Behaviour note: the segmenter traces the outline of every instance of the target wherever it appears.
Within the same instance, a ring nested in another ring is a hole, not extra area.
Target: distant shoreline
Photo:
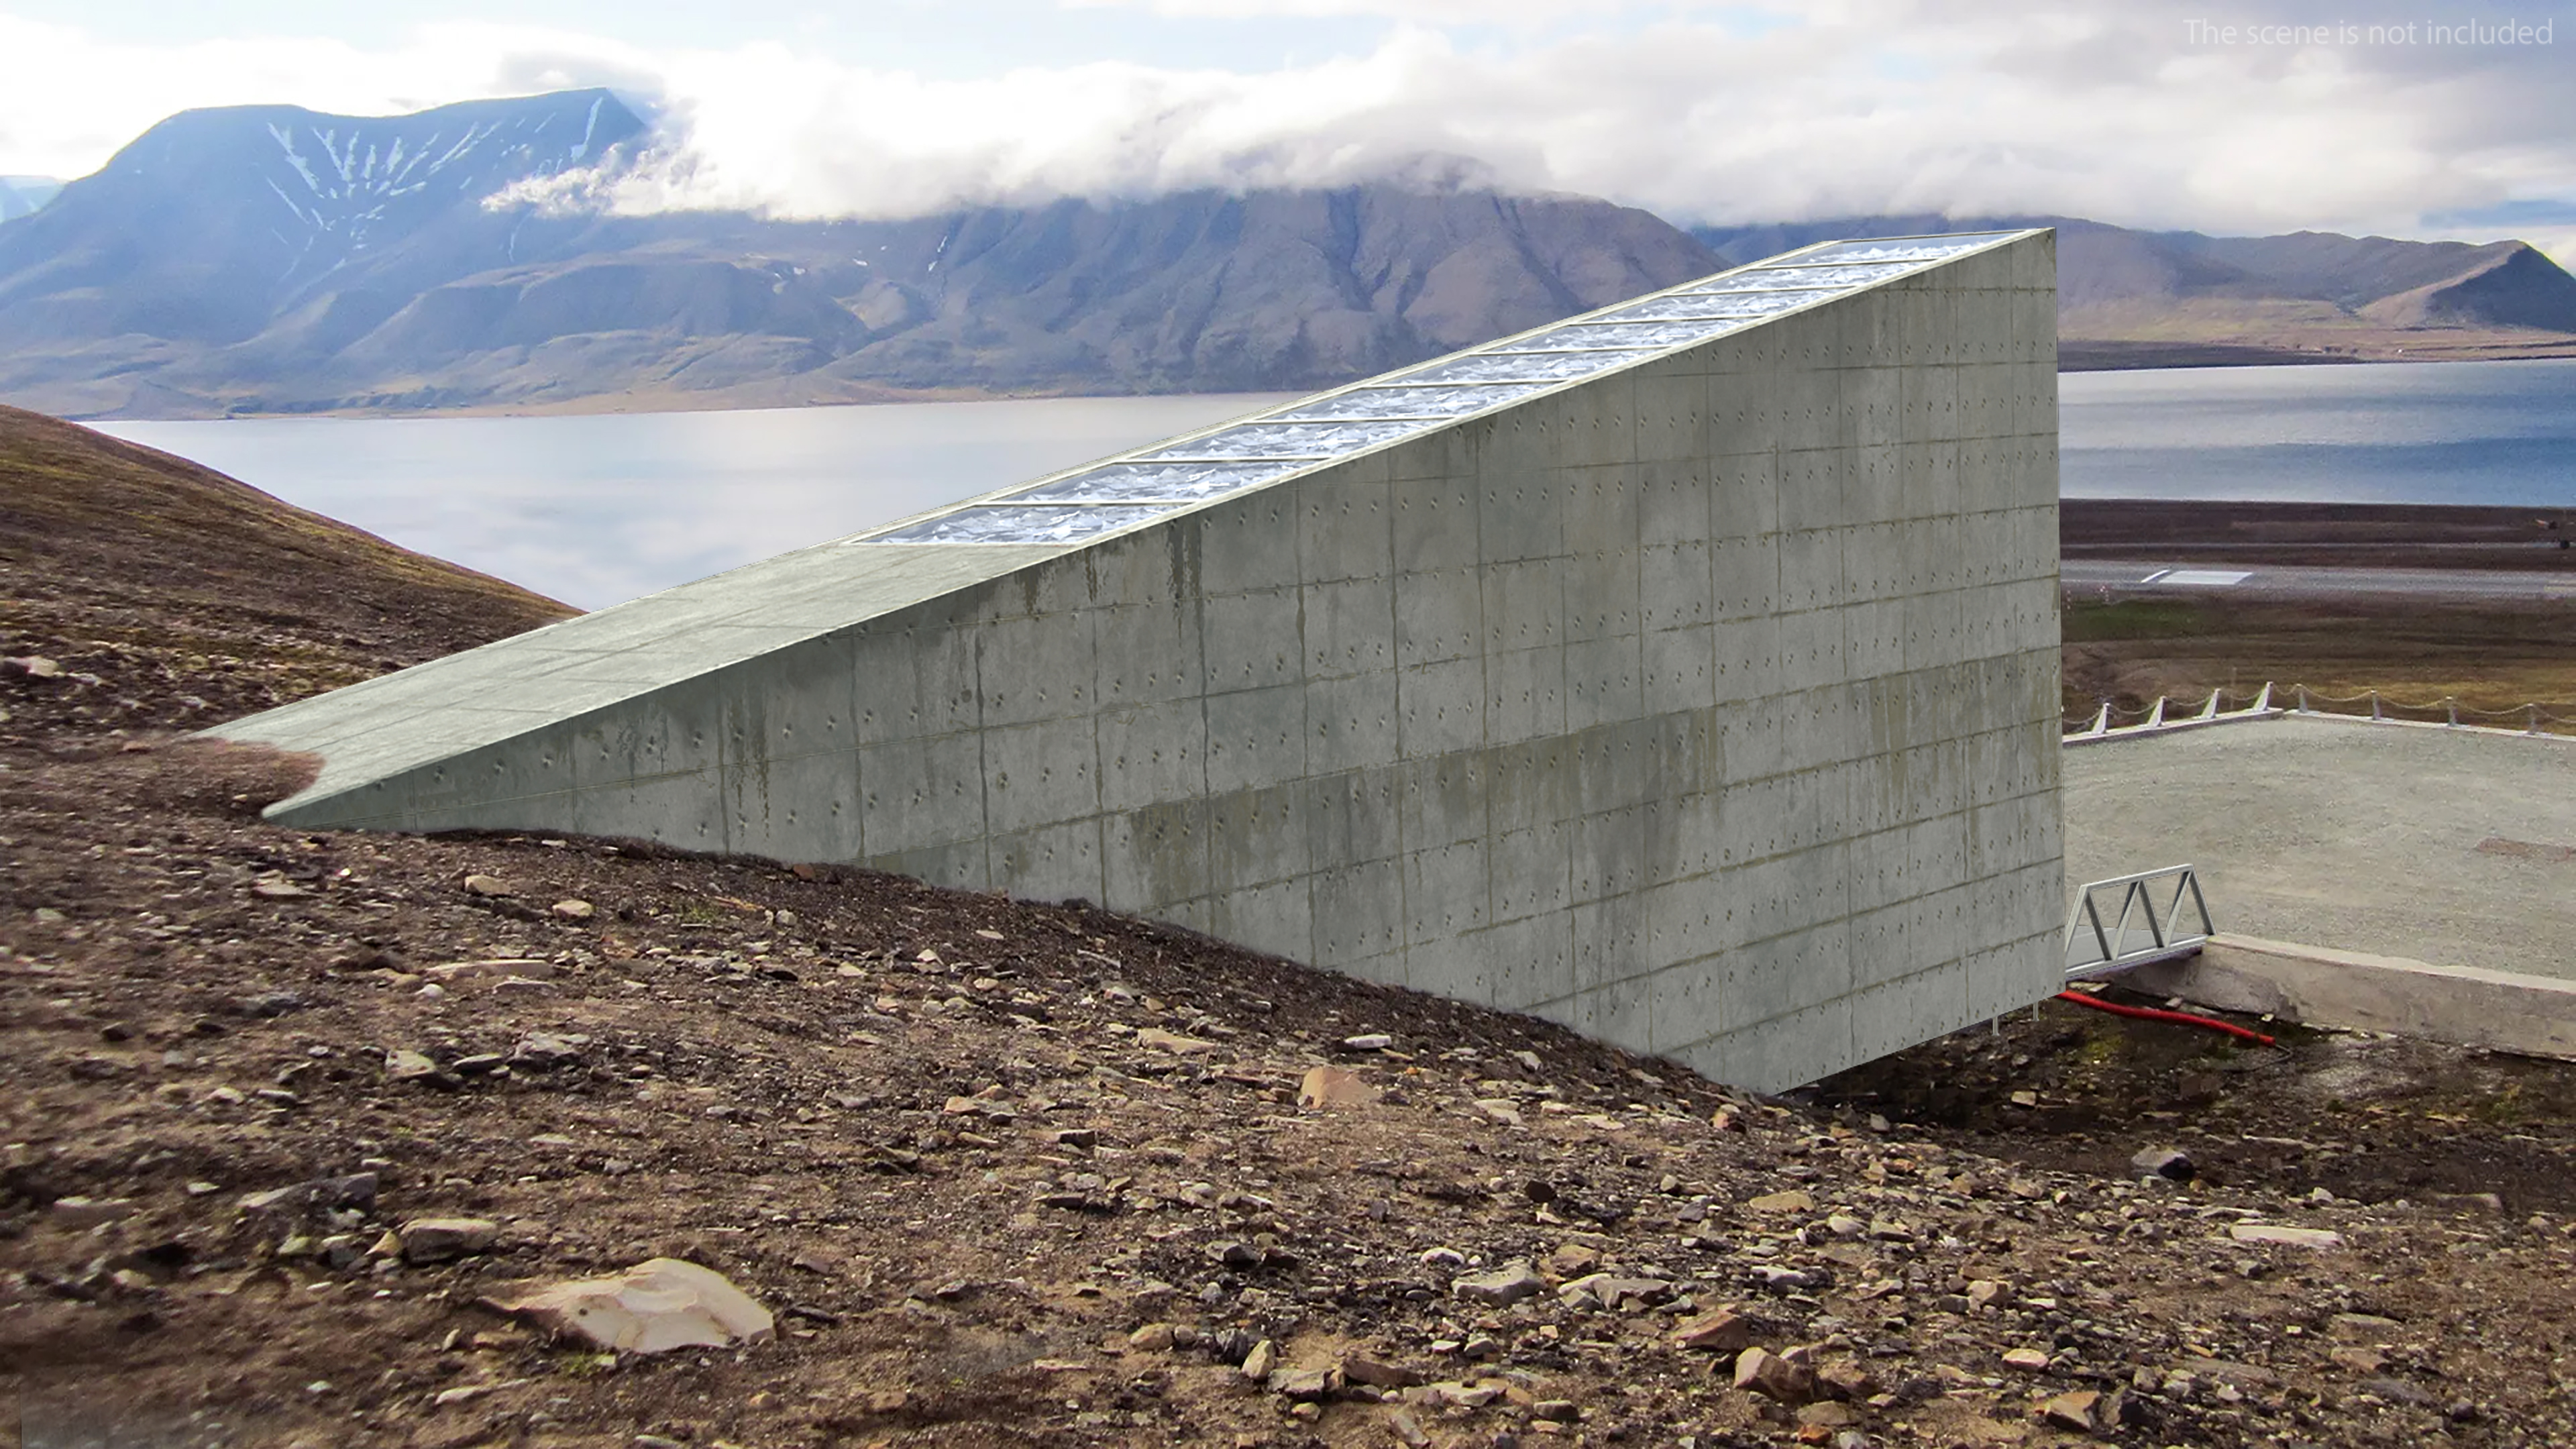
[[[2353,364],[2381,360],[2351,354],[2319,352],[2293,348],[2213,343],[2110,342],[2060,341],[2059,373],[2106,371],[2188,369],[2257,366]]]
[[[108,412],[65,414],[73,422],[197,421],[318,417],[349,419],[572,416],[784,409],[816,407],[1202,395],[1224,395],[1046,390],[995,391],[955,388],[907,390],[875,386],[855,387],[845,395],[815,396],[808,379],[782,379],[776,389],[754,383],[710,392],[655,391],[592,394],[553,402],[451,406],[360,405],[162,412],[149,415]],[[2389,355],[2366,351],[2325,351],[2231,343],[2066,341],[2061,343],[2059,373],[2398,363],[2576,359],[2576,336],[2561,343],[2494,347],[2466,343],[2446,350],[2418,344]],[[1293,397],[1314,389],[1268,389],[1240,394],[1247,397]]]
[[[2469,333],[2460,341],[2441,339],[2437,333],[2404,335],[2403,346],[2391,337],[2337,344],[2331,348],[2219,342],[2158,341],[2060,340],[2059,373],[2262,366],[2576,359],[2576,335],[2550,342],[2478,340],[2483,334]]]
[[[2490,505],[2345,503],[2115,498],[2080,498],[2060,500],[2061,558],[2119,560],[2152,557],[2161,563],[2246,562],[2299,566],[2560,572],[2576,582],[2576,550],[2555,547],[2560,540],[2576,541],[2576,506],[2554,509]]]

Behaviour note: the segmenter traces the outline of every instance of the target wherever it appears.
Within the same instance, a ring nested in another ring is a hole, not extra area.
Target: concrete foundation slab
[[[2210,1008],[2259,1015],[2308,1026],[2366,1030],[2519,1054],[2576,1060],[2576,982],[2553,977],[2456,966],[2231,935],[2213,940],[2196,956],[2135,969],[2121,983],[2142,992],[2178,997]]]
[[[2152,738],[2115,740],[2064,753],[2066,864],[2069,881],[2099,880],[2180,861],[2195,865],[2219,932],[2464,967],[2576,977],[2576,739],[2463,733],[2292,715]]]

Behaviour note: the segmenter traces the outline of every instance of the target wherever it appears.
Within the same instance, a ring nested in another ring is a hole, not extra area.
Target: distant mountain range
[[[526,184],[624,160],[648,127],[607,91],[589,90],[362,119],[265,106],[184,112],[150,129],[99,171],[52,194],[20,177],[0,185],[0,399],[70,416],[203,416],[229,412],[758,405],[924,396],[1299,389],[1360,377],[1827,236],[1943,231],[2003,223],[2060,225],[2064,353],[2076,365],[2576,349],[2576,280],[2519,242],[2478,247],[2311,235],[2252,239],[2137,232],[2073,219],[1886,217],[1686,233],[1647,213],[1590,198],[1423,193],[1392,186],[967,209],[904,221],[785,221],[726,211],[612,216],[542,205]]]
[[[1746,261],[1828,237],[2046,225],[2059,229],[2061,362],[2074,367],[2452,355],[2549,354],[2576,351],[2576,279],[2525,242],[2432,243],[2309,232],[2253,238],[2132,230],[2075,218],[2032,216],[1962,218],[1904,215],[1861,217],[1795,225],[1697,230],[1694,236],[1731,261]]]
[[[29,215],[44,205],[61,189],[62,183],[51,178],[24,176],[0,176],[0,223]]]

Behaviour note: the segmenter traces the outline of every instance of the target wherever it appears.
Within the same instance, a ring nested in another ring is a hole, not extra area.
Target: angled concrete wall
[[[325,779],[272,813],[296,824],[560,829],[797,860],[857,862],[957,886],[1090,899],[1359,976],[1538,1014],[1752,1087],[1784,1088],[2035,1000],[2056,988],[2061,923],[2053,237],[2039,233],[1084,546],[834,544],[459,657],[432,684],[343,693],[222,730],[325,753]],[[421,720],[422,688],[463,725]]]

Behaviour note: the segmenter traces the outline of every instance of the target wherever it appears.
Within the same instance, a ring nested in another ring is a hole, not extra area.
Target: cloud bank
[[[1387,22],[1369,47],[1300,63],[1188,69],[1102,61],[933,78],[769,41],[710,48],[642,48],[590,33],[477,23],[425,25],[388,47],[306,36],[147,47],[0,16],[0,172],[67,175],[89,170],[150,122],[180,106],[284,100],[328,111],[385,112],[476,96],[605,83],[655,105],[662,134],[646,165],[614,182],[608,197],[623,208],[744,207],[790,216],[900,216],[969,203],[1148,195],[1185,188],[1329,185],[1384,178],[1603,195],[1689,223],[1788,220],[1877,212],[2055,212],[2139,225],[2239,232],[2306,228],[2492,236],[2508,221],[2565,255],[2576,229],[2576,137],[2555,120],[2576,88],[2576,28],[2516,43],[2435,40],[2424,12],[2362,5],[2321,38],[2313,11],[2074,2],[2035,16],[1984,5],[1845,0],[1781,9],[1670,4],[1622,11],[1558,0],[1151,0],[1129,15],[1371,14]],[[2503,13],[2444,5],[2435,19],[2495,24]]]

